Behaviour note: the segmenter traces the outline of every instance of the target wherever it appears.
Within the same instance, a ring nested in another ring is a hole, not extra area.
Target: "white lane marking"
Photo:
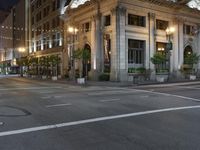
[[[149,93],[162,95],[167,96],[177,97],[178,98],[190,100],[198,102],[200,102],[200,99],[193,98],[184,96],[177,95],[165,93],[160,92],[156,92],[145,90],[139,90],[135,89],[136,91],[141,92]]]
[[[190,85],[193,84],[191,85],[196,85],[200,84],[200,81],[196,81],[194,82],[193,80],[192,82],[188,82],[174,83],[158,84],[153,85],[149,85],[139,86],[142,87],[165,87],[178,86]]]
[[[53,97],[51,96],[45,96],[40,98],[44,99],[49,99]]]
[[[110,116],[95,118],[83,120],[70,122],[57,124],[42,126],[35,127],[22,129],[9,131],[1,132],[0,133],[0,137],[12,135],[14,135],[26,133],[39,131],[53,129],[57,128],[73,126],[85,124],[97,122],[111,120],[123,118],[125,118],[137,116],[152,114],[166,112],[176,111],[181,110],[195,109],[200,108],[200,105],[195,105],[197,106],[193,106],[179,107],[169,108],[153,110],[132,113],[119,115]]]
[[[64,98],[66,96],[58,95],[56,96],[45,96],[40,98],[45,99],[55,98],[57,99],[60,98]]]
[[[141,96],[139,97],[141,98],[149,98],[149,95],[143,95]]]
[[[137,92],[135,91],[125,90],[127,91],[103,91],[96,93],[88,93],[89,96],[94,96],[103,95],[107,94],[105,95],[119,94],[128,94],[129,93],[130,94],[134,92]]]
[[[54,96],[54,98],[63,98],[65,96],[61,95],[56,95],[58,96]]]
[[[31,87],[27,88],[8,88],[0,89],[0,91],[14,90],[34,90],[47,89],[52,89],[63,88],[61,87]]]
[[[122,99],[109,99],[105,100],[99,100],[99,102],[109,102],[120,101]]]
[[[54,92],[52,91],[40,91],[37,93],[44,94],[49,94]]]
[[[47,108],[57,107],[66,106],[71,106],[73,104],[67,103],[63,104],[59,104],[51,105],[44,106]]]

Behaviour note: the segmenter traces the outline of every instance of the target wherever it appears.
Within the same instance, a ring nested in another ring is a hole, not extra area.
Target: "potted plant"
[[[36,57],[29,57],[28,64],[29,62],[30,66],[28,73],[29,72],[32,78],[36,78],[36,76],[38,73],[38,58]]]
[[[165,64],[167,61],[166,55],[162,54],[157,52],[157,54],[156,52],[152,58],[151,57],[151,62],[155,65],[156,75],[156,80],[159,82],[163,82],[168,79],[168,76],[169,70],[162,67],[162,64]]]
[[[187,65],[187,69],[189,72],[189,79],[192,80],[196,80],[197,66],[198,63],[200,59],[200,55],[196,54],[198,53],[193,53],[191,54],[190,54],[185,57],[184,64],[185,68]]]

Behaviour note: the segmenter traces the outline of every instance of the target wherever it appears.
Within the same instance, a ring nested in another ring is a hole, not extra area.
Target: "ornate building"
[[[72,63],[76,64],[71,56],[72,56],[73,51],[79,48],[88,48],[91,52],[91,58],[88,62],[88,71],[91,78],[95,79],[103,72],[109,72],[111,81],[127,81],[132,80],[128,72],[130,68],[145,68],[146,70],[150,70],[149,78],[155,78],[155,66],[151,63],[151,59],[156,52],[163,53],[169,57],[167,62],[163,65],[163,69],[169,70],[171,77],[182,77],[180,70],[184,63],[184,59],[188,54],[195,53],[200,54],[200,12],[196,9],[190,9],[187,5],[194,8],[198,8],[198,5],[194,5],[195,1],[193,1],[193,6],[189,0],[126,0],[91,0],[81,4],[80,6],[77,2],[71,1],[69,4],[65,12],[65,24],[64,28],[66,40],[65,45],[65,50],[68,51],[68,66],[74,66],[70,64]],[[168,51],[169,41],[172,41],[172,50]],[[69,32],[68,28],[73,29],[71,33]],[[75,68],[80,70],[80,65]]]

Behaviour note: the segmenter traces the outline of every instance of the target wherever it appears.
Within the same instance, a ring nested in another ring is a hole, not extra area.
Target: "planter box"
[[[164,82],[168,80],[168,74],[156,74],[156,81],[159,82]]]
[[[58,80],[58,77],[56,76],[52,76],[52,80],[54,81]]]
[[[77,83],[80,84],[85,84],[85,78],[77,78]]]
[[[31,75],[31,78],[37,78],[37,76],[35,75]]]
[[[61,79],[63,77],[60,75],[58,75],[58,79]]]
[[[47,76],[43,75],[42,78],[43,79],[47,79]]]
[[[189,75],[189,79],[192,80],[196,80],[196,75]]]

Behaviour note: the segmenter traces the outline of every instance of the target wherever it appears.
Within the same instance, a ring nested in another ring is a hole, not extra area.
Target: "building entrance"
[[[89,54],[89,59],[85,60],[82,61],[82,62],[83,70],[82,68],[83,72],[83,77],[89,76],[88,75],[88,73],[91,69],[91,48],[89,44],[85,44],[84,49],[88,51],[85,53],[89,53],[88,56]]]

